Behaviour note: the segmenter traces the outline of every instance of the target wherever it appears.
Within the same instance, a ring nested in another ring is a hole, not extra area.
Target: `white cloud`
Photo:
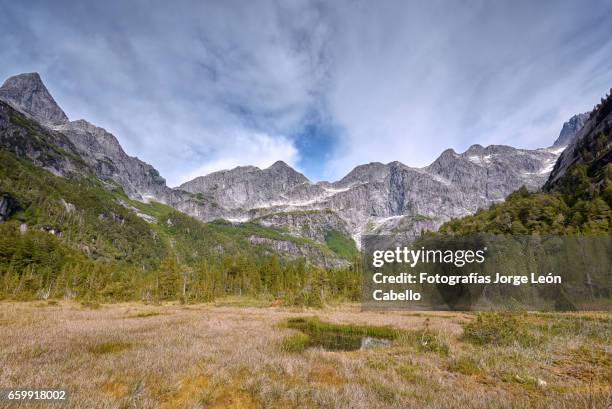
[[[489,1],[335,1],[299,0],[288,2],[258,1],[182,1],[147,7],[138,2],[96,2],[83,7],[72,1],[30,4],[0,0],[4,6],[0,18],[0,76],[5,77],[21,72],[40,71],[55,97],[71,118],[83,117],[114,132],[127,152],[153,164],[171,184],[210,170],[250,164],[264,166],[280,158],[295,165],[300,157],[293,135],[301,134],[310,117],[325,118],[335,139],[334,150],[307,163],[320,162],[320,170],[310,178],[339,178],[355,166],[365,162],[398,160],[414,166],[427,164],[448,147],[461,151],[474,143],[500,143],[529,148],[551,145],[564,122],[573,114],[591,109],[612,83],[609,57],[612,53],[612,3],[606,0],[593,0],[587,8],[577,2]]]
[[[331,53],[334,57],[331,87],[327,95],[332,117],[344,130],[339,153],[327,165],[327,174],[340,177],[357,164],[372,161],[388,162],[398,160],[413,166],[422,166],[432,162],[446,147],[462,151],[472,144],[510,144],[518,147],[535,148],[548,146],[555,140],[563,122],[576,113],[588,110],[605,93],[612,78],[607,59],[612,52],[612,36],[603,16],[612,17],[612,7],[599,3],[596,14],[569,3],[553,6],[544,2],[432,2],[428,3],[394,2],[371,8],[367,2],[356,2],[354,7],[342,6]]]
[[[245,134],[241,133],[229,137],[226,143],[203,164],[189,171],[178,179],[176,185],[182,184],[199,176],[206,175],[215,171],[230,169],[247,164],[256,166],[262,169],[270,166],[278,160],[282,160],[296,169],[299,158],[299,154],[292,142],[283,137],[270,135],[259,133],[251,133]]]

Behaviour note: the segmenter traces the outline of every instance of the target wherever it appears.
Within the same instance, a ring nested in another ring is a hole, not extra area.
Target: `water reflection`
[[[391,341],[383,339],[357,335],[339,333],[323,332],[307,332],[307,334],[310,338],[309,347],[320,347],[326,350],[333,351],[346,351],[365,350],[377,347],[388,347],[391,345]]]

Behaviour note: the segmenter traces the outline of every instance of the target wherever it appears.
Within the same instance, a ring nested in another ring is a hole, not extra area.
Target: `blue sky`
[[[0,78],[23,72],[39,72],[51,92],[72,120],[84,118],[115,133],[127,153],[153,164],[172,186],[208,172],[243,165],[268,166],[280,158],[315,180],[336,180],[361,163],[400,161],[412,166],[427,165],[449,146],[460,152],[472,144],[505,144],[532,149],[551,145],[564,122],[575,113],[589,111],[612,86],[612,2],[608,1],[437,1],[236,1],[120,2],[19,1],[0,0]]]

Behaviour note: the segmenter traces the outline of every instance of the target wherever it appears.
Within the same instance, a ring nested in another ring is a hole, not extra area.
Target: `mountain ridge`
[[[131,199],[143,201],[158,201],[205,222],[221,218],[234,222],[261,220],[267,216],[285,212],[303,211],[316,212],[333,211],[338,215],[358,245],[362,234],[390,231],[401,227],[409,237],[416,236],[422,228],[434,230],[445,221],[470,214],[481,208],[502,200],[511,192],[524,185],[531,190],[537,190],[543,185],[558,156],[558,148],[530,150],[501,145],[472,145],[462,153],[447,149],[427,167],[414,168],[396,161],[385,164],[378,162],[359,165],[338,181],[314,183],[281,160],[262,170],[253,166],[242,166],[197,177],[175,188],[168,187],[164,179],[154,167],[125,153],[114,135],[84,120],[70,121],[47,90],[38,74],[22,74],[6,80],[0,91],[0,98],[53,132],[69,140],[71,148],[100,179],[119,184]],[[565,124],[555,144],[577,130],[580,121],[575,116]],[[296,219],[275,217],[275,222],[286,220],[293,224]],[[321,214],[318,218],[329,226],[329,219]],[[299,235],[300,229],[287,225],[294,232]]]

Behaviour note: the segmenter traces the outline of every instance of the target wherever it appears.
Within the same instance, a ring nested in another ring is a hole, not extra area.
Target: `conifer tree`
[[[161,262],[158,273],[158,295],[160,300],[166,300],[175,299],[179,285],[179,271],[174,254],[170,252]]]

